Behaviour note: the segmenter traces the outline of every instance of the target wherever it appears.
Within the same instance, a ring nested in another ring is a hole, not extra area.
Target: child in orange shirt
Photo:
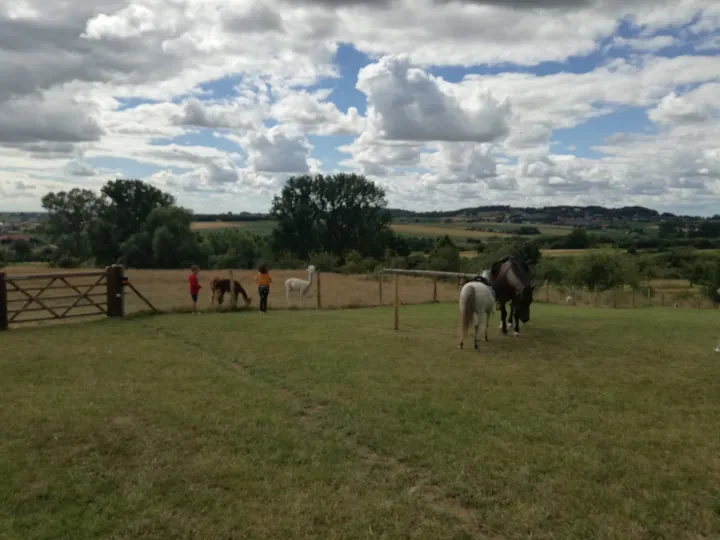
[[[260,299],[260,309],[261,313],[267,312],[267,302],[270,290],[270,286],[272,283],[272,279],[267,268],[263,263],[260,267],[255,279],[258,286],[258,291]]]

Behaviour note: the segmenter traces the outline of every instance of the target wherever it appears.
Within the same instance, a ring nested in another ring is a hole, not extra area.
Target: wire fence
[[[269,309],[289,309],[346,308],[389,306],[394,304],[394,276],[388,273],[369,275],[353,275],[317,272],[302,303],[299,292],[293,292],[287,299],[284,284],[289,277],[307,279],[307,273],[296,270],[271,270],[273,282],[269,299]],[[689,287],[686,283],[658,281],[636,290],[625,288],[599,292],[565,286],[553,286],[546,284],[536,284],[535,302],[604,308],[643,308],[652,307],[709,309],[717,306],[699,293],[699,289]],[[167,312],[189,310],[192,306],[188,281],[189,270],[143,270],[127,269],[124,276],[135,286],[134,290],[126,287],[124,302],[124,313],[129,314],[148,311],[148,299],[158,311]],[[398,304],[402,305],[438,302],[457,302],[460,287],[473,276],[469,274],[434,273],[434,275],[398,275]],[[218,270],[200,272],[199,279],[202,286],[197,308],[204,311],[228,309],[232,304],[227,294],[222,306],[211,306],[211,281],[215,278],[229,278],[232,272],[233,279],[239,282],[251,298],[251,304],[246,308],[240,297],[239,309],[258,309],[257,288],[254,284],[255,270]],[[23,266],[4,269],[8,276],[47,272],[48,268],[40,266]],[[87,269],[64,270],[62,274],[87,273]],[[51,309],[55,300],[50,298],[46,301]]]

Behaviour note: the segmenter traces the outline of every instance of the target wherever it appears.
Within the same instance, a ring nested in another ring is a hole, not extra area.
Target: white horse
[[[461,317],[461,335],[460,348],[463,349],[465,339],[467,335],[471,320],[474,318],[474,348],[478,350],[478,333],[480,320],[484,314],[486,318],[484,340],[488,342],[488,331],[489,321],[496,304],[496,300],[494,292],[491,286],[479,281],[470,281],[463,286],[460,293],[459,305]]]
[[[293,292],[299,291],[301,306],[304,306],[304,301],[310,288],[312,285],[315,268],[312,264],[307,268],[308,276],[308,280],[303,280],[299,278],[288,278],[285,282],[285,287],[288,306],[290,306],[290,297]]]

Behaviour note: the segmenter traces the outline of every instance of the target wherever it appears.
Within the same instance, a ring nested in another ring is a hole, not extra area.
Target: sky
[[[713,0],[245,0],[0,0],[0,211],[37,211],[44,193],[78,187],[96,190],[113,178],[140,178],[176,196],[178,203],[197,212],[265,212],[290,176],[352,172],[364,175],[386,188],[389,206],[415,210],[438,210],[480,205],[643,205],[663,211],[702,215],[720,214],[720,2]]]

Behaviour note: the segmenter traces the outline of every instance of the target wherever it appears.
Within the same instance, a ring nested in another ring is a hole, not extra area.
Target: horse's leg
[[[290,303],[290,299],[291,287],[287,286],[286,289],[287,306],[290,307],[291,301]]]
[[[479,321],[479,317],[477,313],[474,316],[474,347],[476,351],[478,348],[478,341]]]
[[[514,315],[514,337],[518,337],[520,334],[519,320],[519,316],[515,312]]]
[[[485,331],[484,338],[485,342],[489,342],[488,335],[488,330],[490,321],[491,311],[489,311],[485,313],[486,324],[485,325]]]
[[[505,336],[506,335],[508,334],[507,327],[506,318],[507,320],[507,311],[505,303],[501,303],[501,326],[502,332]]]

